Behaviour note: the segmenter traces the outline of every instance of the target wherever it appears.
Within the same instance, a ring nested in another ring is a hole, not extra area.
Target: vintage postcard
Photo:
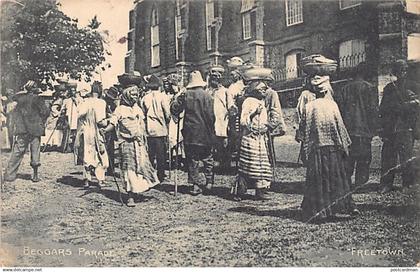
[[[51,271],[68,269],[125,267],[129,269],[157,267],[216,268],[260,267],[282,269],[299,267],[329,269],[370,267],[392,271],[417,271],[420,264],[419,239],[420,110],[420,0],[36,0],[1,0],[1,86],[1,162],[0,265],[4,271]]]

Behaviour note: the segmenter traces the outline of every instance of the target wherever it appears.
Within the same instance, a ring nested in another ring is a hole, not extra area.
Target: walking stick
[[[47,148],[48,144],[50,141],[53,135],[59,124],[59,116],[57,116],[57,121],[55,126],[52,132],[47,140],[43,149],[42,152],[45,152],[46,148]]]
[[[169,139],[169,134],[166,139],[166,143],[168,154],[168,159],[169,159],[168,163],[169,173],[169,180],[171,179],[172,163],[172,150],[170,146]]]
[[[174,195],[177,196],[178,184],[178,179],[179,161],[179,147],[180,129],[180,118],[178,118],[177,127],[176,144],[176,155],[175,170],[174,187]]]
[[[124,206],[124,201],[123,203],[122,195],[117,179],[115,175],[115,169],[114,165],[111,166],[112,170],[113,176],[112,174],[113,178],[114,183],[115,182],[119,195],[119,199],[121,203],[121,206]]]
[[[119,195],[119,199],[121,203],[121,206],[124,206],[124,203],[122,198],[122,194],[116,177],[115,168],[114,163],[109,163],[109,164],[111,168],[113,180],[115,182]],[[106,150],[109,149],[109,145],[111,143],[115,144],[114,143],[113,141],[108,141],[108,143],[106,143],[106,145],[108,148],[106,148]],[[103,137],[105,141],[107,139],[104,134]],[[115,149],[114,152],[115,154]],[[111,133],[110,131],[109,133]],[[120,168],[121,170],[121,167]]]
[[[274,143],[273,138],[270,132],[267,132],[267,144],[266,144],[268,152],[269,152],[269,157],[271,161],[271,166],[273,174],[273,177],[275,181],[277,181],[276,178],[275,169],[276,159],[274,147]]]
[[[298,165],[299,163],[300,159],[301,161],[301,156],[303,145],[303,143],[301,143],[298,156],[297,163]]]

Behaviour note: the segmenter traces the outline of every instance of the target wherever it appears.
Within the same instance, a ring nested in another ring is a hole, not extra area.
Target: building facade
[[[408,39],[413,36],[418,38],[419,24],[418,5],[410,8],[405,1],[388,1],[335,0],[325,1],[283,0],[168,0],[161,1],[144,0],[136,0],[134,9],[130,13],[130,31],[128,35],[128,51],[126,59],[126,72],[136,70],[144,74],[156,73],[162,75],[172,73],[177,73],[184,77],[191,70],[198,69],[205,73],[209,66],[213,64],[225,65],[228,58],[238,56],[256,65],[273,68],[275,78],[275,88],[280,91],[298,89],[302,84],[302,74],[298,65],[301,58],[308,55],[318,53],[338,61],[339,68],[334,80],[351,77],[352,68],[362,61],[366,61],[372,68],[372,80],[383,86],[388,79],[390,63],[399,58],[408,59]]]

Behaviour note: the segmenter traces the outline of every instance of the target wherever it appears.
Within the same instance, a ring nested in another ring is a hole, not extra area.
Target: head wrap
[[[316,88],[312,88],[314,92],[325,93],[329,92],[332,93],[332,87],[330,83],[330,77],[328,76],[323,76],[315,75],[310,79],[311,85],[312,85]]]
[[[267,89],[268,87],[266,83],[262,80],[254,80],[253,82],[252,80],[246,88],[246,95],[254,97],[258,99],[262,99],[263,97],[263,95],[261,91],[263,88]]]
[[[137,102],[136,100],[131,97],[131,92],[134,91],[138,92],[139,90],[139,89],[136,85],[128,87],[127,88],[123,90],[121,98],[121,105],[125,105],[131,107]]]

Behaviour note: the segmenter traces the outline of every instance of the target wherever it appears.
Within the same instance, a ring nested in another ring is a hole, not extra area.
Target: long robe
[[[330,216],[342,211],[346,212],[353,208],[353,202],[350,190],[350,184],[347,178],[345,168],[345,159],[348,154],[348,147],[352,143],[345,127],[340,113],[337,104],[333,101],[327,98],[319,98],[307,104],[303,113],[300,125],[303,137],[304,160],[307,167],[304,197],[302,204],[303,213],[306,219],[320,218]]]
[[[247,188],[268,188],[272,180],[273,176],[271,165],[269,160],[266,142],[266,127],[268,124],[268,114],[263,101],[252,97],[250,97],[245,99],[242,107],[241,120],[240,118],[243,133],[240,147],[239,172],[240,176],[244,178],[247,182]],[[260,114],[254,114],[259,106],[261,106],[262,110]]]
[[[159,183],[156,171],[150,162],[146,147],[147,143],[145,126],[144,121],[144,115],[141,109],[136,104],[132,107],[122,105],[118,106],[110,119],[110,123],[116,126],[120,153],[121,172],[124,180],[127,192],[140,193],[145,191]]]

